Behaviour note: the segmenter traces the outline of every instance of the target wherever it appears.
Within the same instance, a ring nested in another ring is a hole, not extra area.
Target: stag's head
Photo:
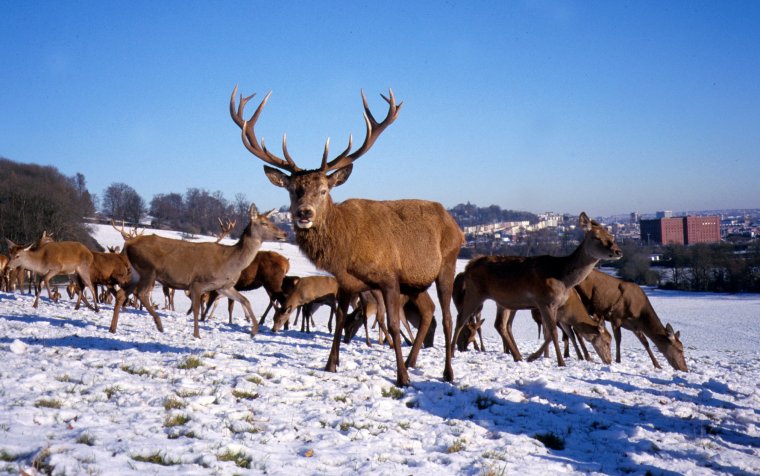
[[[385,128],[395,120],[402,104],[396,104],[393,92],[389,90],[389,97],[382,96],[389,105],[388,113],[383,121],[377,122],[370,111],[366,98],[362,92],[366,130],[365,140],[359,148],[352,152],[352,138],[349,136],[348,147],[334,159],[328,161],[329,153],[329,138],[325,144],[321,167],[313,170],[304,170],[297,166],[287,150],[286,136],[283,135],[282,147],[284,159],[276,156],[266,148],[263,137],[260,142],[255,133],[255,125],[263,108],[272,93],[267,94],[249,120],[243,119],[245,105],[253,96],[241,97],[236,107],[237,85],[230,98],[230,113],[233,120],[242,130],[242,139],[245,146],[251,153],[269,165],[264,166],[265,174],[274,185],[287,189],[290,196],[290,207],[295,227],[299,229],[308,229],[321,222],[324,215],[323,211],[332,205],[330,190],[346,182],[352,171],[352,163],[368,151]]]
[[[590,219],[584,211],[579,215],[579,226],[585,232],[585,236],[582,245],[587,254],[596,259],[620,259],[622,256],[622,252],[616,243],[614,237],[602,225],[595,221]]]

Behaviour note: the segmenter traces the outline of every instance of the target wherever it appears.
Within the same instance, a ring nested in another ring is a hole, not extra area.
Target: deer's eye
[[[327,195],[328,192],[327,189],[323,189],[321,190],[320,191],[320,195],[323,196]]]

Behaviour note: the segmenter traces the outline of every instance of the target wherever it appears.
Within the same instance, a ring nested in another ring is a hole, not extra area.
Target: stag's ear
[[[256,207],[254,203],[251,203],[249,210],[249,218],[252,220],[256,219],[257,215],[258,217],[258,212]]]
[[[591,221],[585,212],[581,212],[580,216],[579,217],[579,226],[585,231],[587,231],[591,229]]]
[[[352,171],[353,165],[351,164],[336,171],[332,174],[328,176],[328,184],[330,188],[336,187],[346,182],[350,175]]]
[[[281,171],[272,167],[264,166],[264,170],[266,175],[269,179],[272,184],[279,187],[287,188],[290,182],[290,178],[288,175]]]

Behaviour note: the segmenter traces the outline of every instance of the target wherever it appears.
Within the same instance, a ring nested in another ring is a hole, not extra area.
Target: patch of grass
[[[119,368],[123,371],[132,375],[142,376],[146,375],[150,376],[150,372],[147,369],[143,368],[137,368],[124,364]]]
[[[403,430],[409,430],[411,426],[412,425],[408,422],[404,421],[405,422],[399,422],[397,426]]]
[[[557,450],[563,450],[565,447],[565,440],[559,436],[551,432],[545,433],[540,433],[533,435],[533,438],[541,442],[546,447],[550,449]]]
[[[216,352],[214,351],[205,351],[202,355],[202,357],[207,358],[214,358],[216,354]]]
[[[262,379],[261,377],[257,375],[253,375],[253,376],[246,377],[245,381],[246,380],[257,385],[259,385],[262,383]]]
[[[404,391],[400,389],[397,387],[393,386],[386,389],[382,389],[382,395],[383,397],[387,397],[395,399],[400,399],[404,397]]]
[[[504,465],[498,468],[494,467],[494,465],[490,465],[486,468],[482,469],[479,475],[482,476],[505,476],[507,473],[507,467],[505,463]]]
[[[344,395],[334,396],[334,401],[344,403],[346,403],[348,399],[348,397]]]
[[[62,405],[61,401],[56,399],[42,399],[35,402],[34,406],[40,408],[49,408],[60,409]]]
[[[480,395],[476,398],[475,403],[478,409],[483,410],[488,408],[497,403],[493,398],[484,395]]]
[[[68,374],[65,374],[54,377],[56,378],[54,379],[60,382],[66,383],[70,382],[70,377]]]
[[[465,449],[465,445],[466,441],[463,439],[458,439],[447,448],[446,452],[450,454],[459,452]]]
[[[35,456],[32,461],[32,467],[39,472],[43,474],[52,474],[54,469],[49,463],[51,452],[49,446],[40,450]]]
[[[495,459],[505,461],[507,460],[506,454],[503,452],[489,451],[487,451],[482,454],[482,458]]]
[[[406,405],[407,408],[418,408],[419,406],[420,405],[418,400],[409,400],[411,401],[407,401],[405,405]]]
[[[120,386],[116,385],[117,386],[110,386],[105,388],[104,391],[106,395],[109,400],[117,393],[121,392],[123,390]]]
[[[197,368],[203,365],[201,359],[196,356],[192,355],[185,358],[178,366],[179,369],[188,370]]]
[[[7,452],[6,450],[0,450],[0,461],[7,462],[12,462],[16,461],[17,457],[17,456]]]
[[[160,451],[156,451],[146,456],[140,455],[131,455],[131,458],[136,461],[149,463],[156,464],[164,466],[168,466],[180,464],[176,462],[171,460],[164,454],[163,455]]]
[[[264,378],[270,380],[276,375],[270,371],[259,371],[258,373]]]
[[[89,446],[94,446],[95,442],[95,438],[91,435],[87,432],[83,433],[77,438],[76,443],[81,444],[83,444]]]
[[[164,422],[164,427],[169,428],[183,425],[191,420],[190,417],[184,414],[177,414],[172,416],[167,416]]]
[[[232,391],[232,395],[236,398],[238,399],[242,399],[251,400],[259,398],[259,394],[255,392],[251,392],[243,390],[238,390],[236,389]]]
[[[170,396],[164,400],[164,406],[165,410],[180,409],[185,408],[186,406],[185,402],[177,398]]]
[[[230,461],[235,463],[236,466],[246,469],[250,469],[251,467],[252,458],[244,453],[240,451],[234,451],[227,449],[226,451],[218,455],[217,456],[217,460],[225,462]]]
[[[202,392],[198,390],[185,389],[181,389],[177,391],[176,392],[176,393],[179,397],[184,398],[194,397],[197,396],[202,395]]]

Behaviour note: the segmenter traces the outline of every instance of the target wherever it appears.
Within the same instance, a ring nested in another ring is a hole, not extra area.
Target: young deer
[[[680,340],[680,332],[675,332],[670,324],[663,325],[643,290],[634,283],[623,281],[600,271],[595,270],[575,288],[589,311],[606,317],[612,324],[616,345],[616,362],[620,362],[621,327],[633,332],[645,348],[655,368],[661,368],[650,347],[647,338],[651,339],[660,352],[664,355],[671,366],[676,370],[689,371],[684,356],[684,347]]]
[[[475,314],[486,299],[492,299],[503,308],[512,310],[537,308],[541,314],[545,332],[545,341],[552,339],[559,366],[565,366],[557,338],[557,310],[565,303],[572,288],[583,280],[601,259],[618,259],[623,255],[611,234],[582,212],[579,217],[579,225],[586,235],[579,246],[570,256],[556,257],[547,255],[528,257],[500,256],[485,256],[470,261],[465,269],[463,309],[459,314],[454,339],[448,343],[453,348],[463,325]],[[528,360],[538,359],[539,353],[533,353]]]
[[[285,239],[286,235],[268,219],[274,211],[259,215],[253,204],[248,212],[250,221],[237,243],[231,246],[208,242],[194,243],[152,235],[140,235],[133,238],[123,232],[125,240],[124,251],[137,276],[128,286],[118,292],[110,332],[115,333],[120,309],[129,294],[135,290],[140,301],[152,316],[158,330],[163,332],[162,323],[149,298],[149,293],[155,281],[173,288],[190,291],[194,320],[194,336],[199,339],[199,316],[202,294],[214,290],[241,303],[247,316],[252,319],[252,337],[258,330],[249,301],[233,288],[242,270],[255,256],[264,239]]]
[[[379,201],[354,199],[335,204],[329,194],[332,189],[346,182],[351,173],[354,161],[366,153],[385,129],[395,120],[400,109],[391,91],[388,97],[383,96],[389,107],[386,117],[380,122],[376,121],[362,92],[366,133],[364,143],[352,153],[351,137],[347,149],[328,162],[329,139],[325,146],[321,168],[314,170],[304,170],[297,166],[287,150],[286,139],[283,135],[283,159],[271,153],[256,136],[254,128],[269,95],[264,98],[250,120],[243,119],[244,106],[253,96],[241,98],[236,109],[237,85],[230,98],[230,113],[235,123],[241,128],[243,144],[252,154],[268,164],[264,170],[271,183],[288,191],[297,244],[307,257],[319,268],[330,272],[339,282],[337,321],[332,346],[325,370],[335,372],[339,362],[340,338],[350,300],[355,294],[368,289],[381,289],[387,310],[389,330],[393,338],[397,369],[396,385],[403,386],[409,385],[407,366],[415,366],[418,353],[431,322],[422,322],[408,359],[404,362],[400,344],[399,316],[401,312],[400,293],[412,296],[423,292],[435,281],[444,321],[444,332],[448,342],[451,337],[451,292],[456,259],[464,238],[458,225],[441,204],[422,200]],[[454,380],[450,351],[447,345],[444,378],[448,381]]]
[[[280,307],[275,307],[275,314],[273,318],[272,332],[277,332],[289,321],[292,311],[302,305],[302,330],[309,331],[309,322],[313,312],[317,308],[310,304],[327,304],[334,309],[338,292],[338,282],[331,276],[307,276],[296,279],[294,289],[286,296],[284,304]]]
[[[26,269],[43,276],[42,281],[48,293],[48,297],[52,298],[49,282],[53,277],[62,274],[72,275],[76,273],[80,289],[88,288],[91,292],[93,297],[93,305],[89,304],[87,298],[83,296],[85,304],[97,312],[98,308],[96,300],[97,294],[90,279],[90,269],[93,264],[93,253],[79,242],[68,241],[58,242],[45,242],[34,248],[39,242],[27,247],[18,245],[7,239],[11,259],[8,264],[11,269],[19,267]],[[40,288],[36,288],[35,299],[32,307],[37,307],[41,292]],[[80,306],[78,301],[75,310]]]

